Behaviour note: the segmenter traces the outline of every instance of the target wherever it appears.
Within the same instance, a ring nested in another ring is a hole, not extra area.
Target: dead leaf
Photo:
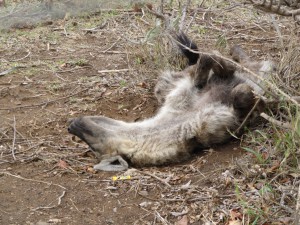
[[[57,164],[58,167],[65,169],[69,167],[69,165],[67,164],[68,163],[62,160],[60,160]]]
[[[188,218],[185,214],[179,221],[175,222],[175,225],[188,225]]]
[[[279,221],[285,225],[287,225],[292,224],[293,220],[293,218],[291,217],[282,217],[284,218],[279,218]]]
[[[142,82],[137,85],[143,88],[147,88],[149,86],[144,82]]]
[[[272,166],[273,167],[271,167],[267,169],[267,173],[272,173],[276,171],[280,166],[280,162],[279,161],[275,161]]]
[[[104,93],[104,96],[110,96],[112,93],[112,91],[108,91]]]
[[[60,66],[60,68],[64,68],[68,67],[68,63],[62,63]]]
[[[231,220],[233,221],[229,221],[228,225],[241,225],[242,224],[241,221],[237,220]]]
[[[264,185],[264,183],[260,182],[258,182],[254,184],[254,187],[258,190],[260,190]]]
[[[289,175],[293,177],[294,178],[298,178],[300,175],[300,174],[296,173],[290,173]]]
[[[190,186],[191,182],[191,180],[189,181],[185,184],[180,187],[182,190],[186,190],[190,188],[191,184]]]
[[[230,212],[230,217],[232,221],[239,219],[242,219],[243,216],[242,215],[239,211],[239,209],[232,209]]]
[[[86,170],[86,172],[95,174],[96,173],[98,172],[92,167],[87,167]]]

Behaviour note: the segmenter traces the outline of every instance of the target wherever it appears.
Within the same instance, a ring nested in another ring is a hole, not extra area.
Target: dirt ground
[[[137,44],[151,28],[150,22],[155,21],[155,17],[130,10],[125,11],[108,11],[95,15],[57,20],[30,28],[17,29],[13,28],[0,34],[0,72],[9,71],[0,77],[0,224],[135,224],[173,224],[177,221],[183,225],[186,218],[190,224],[202,224],[206,221],[217,221],[209,224],[226,224],[232,217],[232,211],[240,211],[240,205],[230,198],[235,194],[235,185],[227,179],[230,169],[240,160],[242,164],[246,153],[241,151],[239,140],[201,152],[185,163],[167,166],[131,169],[126,172],[96,172],[91,168],[97,160],[85,144],[69,134],[66,130],[68,119],[84,115],[102,115],[127,121],[135,121],[152,116],[159,107],[153,94],[153,87],[160,71],[165,68],[170,57],[166,53],[164,42],[158,43],[153,41],[148,44]],[[275,29],[265,20],[260,23],[245,21],[232,25],[227,17],[221,22],[213,19],[214,12],[208,13],[206,22],[202,21],[204,14],[199,12],[189,32],[203,50],[214,48],[222,52],[228,52],[228,47],[222,47],[222,34],[226,33],[227,43],[241,43],[253,57],[258,59],[269,57],[275,60],[281,55],[276,48]],[[131,175],[130,179],[112,181],[113,176],[124,176]],[[190,11],[189,20],[194,15]],[[284,32],[289,27],[281,27]],[[272,220],[266,217],[266,221]]]

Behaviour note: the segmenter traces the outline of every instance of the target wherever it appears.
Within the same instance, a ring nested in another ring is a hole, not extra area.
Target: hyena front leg
[[[275,66],[273,62],[269,60],[257,61],[251,60],[251,59],[241,47],[237,45],[236,45],[231,48],[230,53],[231,54],[233,59],[238,62],[243,66],[250,70],[258,75],[259,75],[259,77],[251,75],[243,70],[239,70],[236,74],[236,76],[246,80],[246,83],[252,87],[255,92],[262,95],[264,92],[262,88],[264,86],[262,81],[264,80],[268,80],[270,77],[272,72],[275,71]]]
[[[94,167],[92,167],[96,170],[105,171],[120,171],[127,170],[129,166],[128,167],[128,163],[119,155],[115,155],[117,156],[108,156],[102,159],[99,164],[94,165]]]
[[[212,77],[218,77],[224,79],[230,78],[233,77],[234,73],[236,70],[235,66],[227,62],[220,57],[219,57],[215,55],[209,55],[201,54],[197,64],[197,67],[194,74],[194,80],[195,86],[201,88],[205,86],[210,78],[210,73]]]

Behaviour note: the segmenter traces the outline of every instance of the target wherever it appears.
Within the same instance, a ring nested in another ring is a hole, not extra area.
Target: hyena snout
[[[68,132],[72,134],[77,136],[83,140],[85,140],[85,138],[87,135],[90,136],[94,136],[93,131],[93,129],[89,129],[92,127],[90,127],[88,122],[84,117],[80,117],[80,118],[71,119],[68,121],[69,125],[68,128]]]

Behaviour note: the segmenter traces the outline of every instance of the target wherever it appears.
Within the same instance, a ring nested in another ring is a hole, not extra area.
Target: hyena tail
[[[192,51],[198,51],[198,49],[197,45],[188,38],[185,34],[181,32],[181,33],[176,35],[176,39],[178,42],[177,44],[179,48],[185,57],[187,57],[189,66],[190,65],[192,65],[196,64],[199,57],[199,54]]]

